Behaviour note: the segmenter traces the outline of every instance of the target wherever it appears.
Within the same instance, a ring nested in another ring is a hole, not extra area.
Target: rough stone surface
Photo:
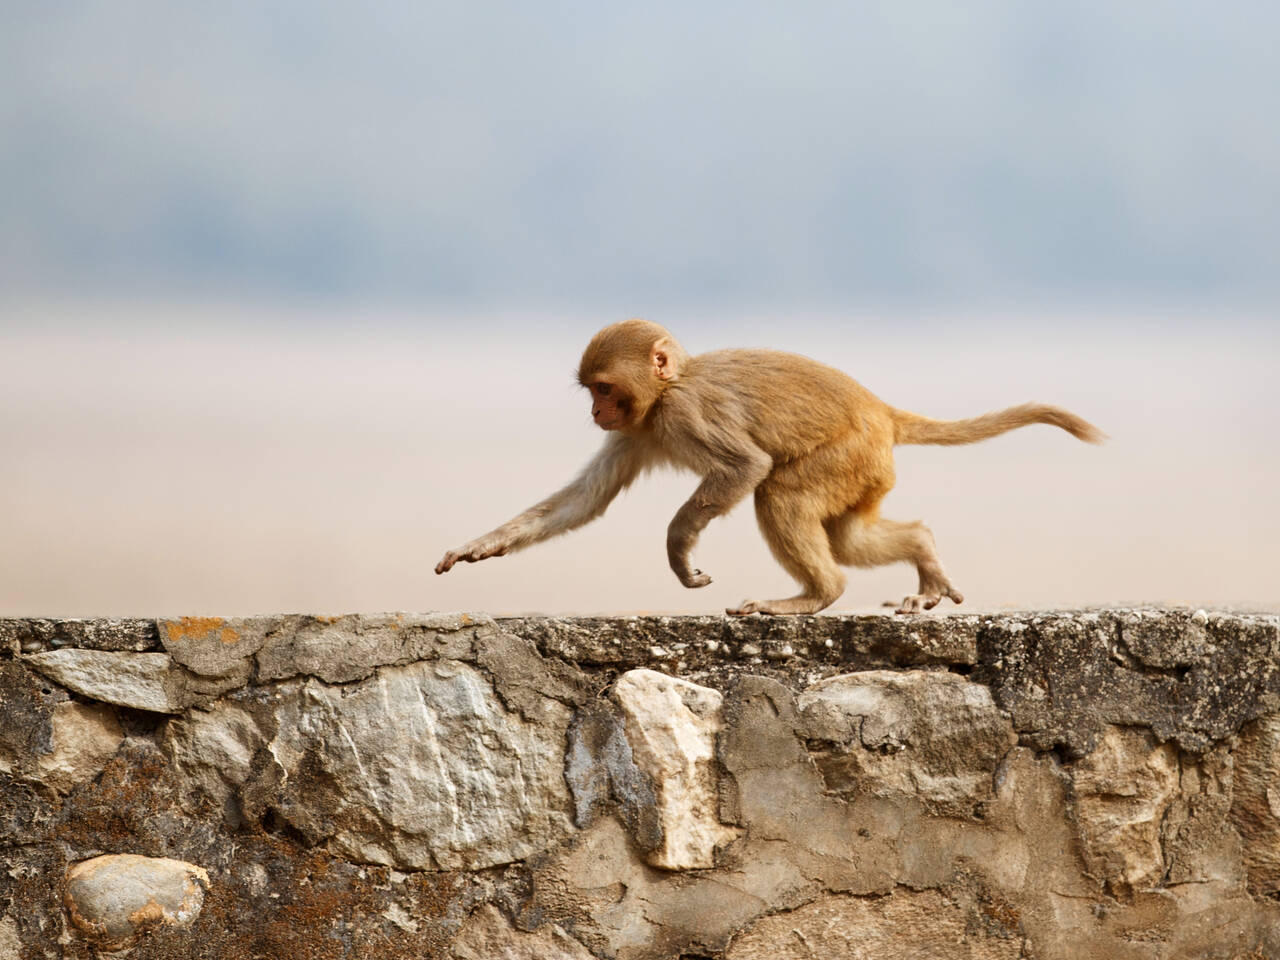
[[[140,652],[158,649],[159,642],[156,621],[141,619],[46,619],[32,618],[0,620],[0,647],[11,646],[15,653],[32,653],[64,647],[85,649]]]
[[[1234,781],[1230,818],[1244,845],[1244,862],[1251,891],[1264,895],[1280,894],[1280,714],[1271,714],[1249,723],[1241,731],[1234,750]]]
[[[1017,934],[1011,916],[987,915],[982,922],[982,911],[933,891],[920,892],[903,891],[889,897],[828,896],[784,914],[765,917],[735,939],[726,952],[726,960],[781,960],[794,957],[845,958],[852,960],[900,960],[906,956],[936,960],[1019,960],[1023,955],[1023,938]]]
[[[995,707],[988,689],[951,673],[870,671],[830,678],[814,684],[797,699],[808,741],[829,792],[851,797],[863,794],[912,797],[930,804],[936,811],[956,816],[971,816],[977,806],[992,799],[994,769],[1018,739],[1007,717]]]
[[[133,960],[545,957],[610,960],[851,957],[1028,958],[1035,960],[1254,960],[1280,953],[1280,617],[1177,609],[930,616],[507,618],[441,613],[108,621],[0,620],[0,957],[91,959],[118,942]],[[115,913],[80,883],[86,864],[102,857],[183,864],[131,906],[113,881]]]
[[[476,910],[464,925],[453,944],[453,956],[458,960],[593,960],[592,954],[555,924],[546,924],[535,932],[524,932],[514,929],[498,909],[491,904]]]
[[[175,667],[169,655],[162,653],[134,653],[64,648],[30,655],[23,658],[23,663],[71,691],[105,703],[163,713],[180,713],[190,702],[183,672]]]
[[[654,788],[660,841],[646,856],[653,866],[675,869],[714,867],[716,847],[731,840],[735,832],[718,821],[717,772],[714,762],[716,737],[722,725],[720,693],[652,670],[631,670],[619,677],[612,693],[623,714],[627,737],[636,765]]]
[[[120,723],[113,712],[105,704],[88,704],[65,700],[54,707],[51,718],[50,752],[37,755],[37,780],[60,794],[65,794],[77,786],[95,778],[119,748],[124,736]]]
[[[205,870],[191,863],[165,858],[152,858],[125,854],[100,856],[74,864],[67,870],[64,899],[68,915],[78,932],[107,949],[119,949],[133,945],[142,934],[157,926],[185,927],[200,915],[209,878]]]
[[[217,677],[239,674],[262,647],[273,625],[270,621],[254,620],[233,620],[211,617],[186,617],[177,619],[157,621],[157,630],[161,644],[174,661],[202,676]]]
[[[1086,865],[1094,877],[1104,883],[1109,891],[1123,895],[1133,890],[1156,887],[1165,873],[1161,831],[1170,805],[1179,789],[1178,751],[1171,743],[1158,743],[1148,730],[1114,727],[1107,730],[1096,748],[1071,766],[1075,813]]]
[[[970,678],[989,686],[997,705],[1009,712],[1023,742],[1045,750],[1061,747],[1074,757],[1092,751],[1108,726],[1141,726],[1187,750],[1199,752],[1237,731],[1244,722],[1280,709],[1280,630],[1277,616],[1238,616],[1216,613],[1198,617],[1190,612],[1141,610],[988,618],[978,632],[978,663]]]
[[[0,918],[0,957],[19,957],[22,949],[16,922],[10,917]]]
[[[224,807],[261,816],[269,811],[308,839],[352,860],[413,870],[479,868],[519,860],[569,832],[568,799],[562,773],[568,709],[557,703],[558,716],[536,726],[505,710],[485,676],[462,662],[441,659],[379,669],[357,687],[340,687],[313,680],[283,684],[265,707],[248,698],[230,699],[171,726],[166,744],[186,783]]]
[[[487,617],[431,614],[421,615],[395,614],[370,617],[284,617],[268,631],[257,659],[259,680],[285,679],[301,675],[310,675],[331,683],[342,683],[365,678],[378,666],[403,663],[435,657],[456,658],[468,656],[477,627],[490,628],[492,623]]]

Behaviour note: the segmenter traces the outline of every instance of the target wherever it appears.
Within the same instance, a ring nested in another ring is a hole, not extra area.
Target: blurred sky
[[[0,15],[0,243],[5,286],[44,292],[377,299],[416,304],[641,307],[738,302],[788,309],[906,301],[951,309],[972,303],[1118,300],[1162,307],[1275,304],[1280,288],[1280,4],[1089,0],[1053,5],[1018,0],[771,3],[337,3],[315,0],[197,5],[141,0],[5,5]]]
[[[888,515],[929,520],[955,580],[975,605],[1157,601],[1278,606],[1280,304],[1280,5],[1258,2],[706,3],[702,4],[226,2],[211,7],[141,1],[3,5],[0,20],[0,615],[387,609],[706,610],[791,590],[756,535],[749,505],[708,529],[698,561],[717,581],[703,592],[683,591],[664,566],[664,525],[692,486],[690,477],[651,477],[589,529],[524,554],[432,576],[443,550],[491,527],[569,478],[599,442],[570,376],[584,341],[602,323],[640,314],[668,325],[694,351],[739,344],[790,348],[842,367],[893,404],[948,418],[1034,398],[1063,404],[1098,422],[1114,439],[1099,451],[1042,427],[965,449],[902,448]],[[902,569],[854,574],[842,605],[862,608],[910,591],[912,575]]]

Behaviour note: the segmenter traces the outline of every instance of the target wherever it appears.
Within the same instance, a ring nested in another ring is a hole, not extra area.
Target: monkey
[[[445,554],[434,570],[442,575],[460,561],[473,562],[506,554],[591,522],[644,471],[661,466],[684,468],[702,480],[668,525],[666,543],[669,566],[685,588],[705,587],[712,579],[693,565],[692,552],[704,527],[751,494],[761,534],[778,562],[803,588],[795,597],[763,601],[746,600],[726,614],[812,614],[833,604],[847,586],[842,566],[869,568],[905,560],[916,566],[919,587],[895,611],[910,615],[934,608],[944,597],[959,605],[964,599],[943,570],[930,529],[921,522],[896,521],[880,516],[881,503],[895,483],[893,448],[899,444],[969,445],[1036,422],[1059,427],[1082,441],[1099,444],[1106,436],[1094,425],[1059,407],[1030,402],[964,420],[936,420],[890,406],[843,372],[800,355],[760,349],[726,349],[690,356],[666,329],[647,320],[631,319],[605,327],[592,338],[579,362],[578,381],[590,394],[592,421],[608,434],[604,446],[571,483],[501,526]]]

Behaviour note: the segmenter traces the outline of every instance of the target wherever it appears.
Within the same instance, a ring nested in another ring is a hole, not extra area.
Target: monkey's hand
[[[508,544],[490,535],[469,542],[458,548],[448,551],[435,567],[435,573],[439,575],[448,571],[458,562],[474,562],[497,556],[505,555],[508,551]]]
[[[687,588],[697,588],[705,586],[712,582],[711,578],[700,570],[693,568],[690,560],[689,549],[673,538],[669,538],[668,545],[668,553],[669,565],[680,581]]]
[[[686,557],[673,557],[670,558],[671,568],[685,588],[698,588],[708,585],[712,582],[710,576],[697,569],[691,567]]]
[[[710,576],[695,568],[687,574],[680,577],[682,584],[688,588],[699,588],[708,585],[712,582]]]

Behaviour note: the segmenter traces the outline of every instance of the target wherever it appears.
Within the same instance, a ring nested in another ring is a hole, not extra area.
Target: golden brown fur
[[[895,483],[892,447],[897,443],[960,444],[976,442],[1034,422],[1057,426],[1088,442],[1099,443],[1103,436],[1095,427],[1064,409],[1029,403],[965,420],[937,421],[888,406],[844,373],[802,356],[766,350],[722,350],[690,357],[662,326],[633,319],[601,330],[586,348],[579,369],[579,382],[591,392],[593,420],[612,434],[602,450],[573,483],[497,529],[445,555],[435,570],[442,574],[459,561],[473,561],[510,552],[594,520],[644,468],[667,464],[689,469],[704,479],[668,525],[668,562],[685,587],[700,587],[712,581],[690,561],[693,548],[704,526],[752,493],[762,534],[777,560],[804,588],[796,597],[762,602],[746,601],[729,613],[811,613],[832,604],[845,589],[842,565],[869,567],[900,561],[913,562],[919,574],[919,592],[904,599],[900,613],[930,609],[946,596],[959,603],[963,598],[946,577],[927,526],[880,518],[880,503]]]

